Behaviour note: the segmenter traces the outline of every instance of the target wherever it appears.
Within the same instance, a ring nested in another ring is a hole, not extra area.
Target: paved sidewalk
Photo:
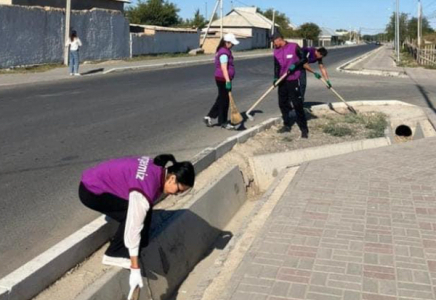
[[[397,67],[393,57],[393,50],[391,46],[386,45],[386,46],[381,47],[381,49],[372,55],[371,55],[354,65],[353,65],[352,69],[357,70],[375,70],[384,71],[399,72],[403,73],[405,69],[401,67]]]
[[[369,75],[386,75],[406,77],[413,81],[413,82],[423,97],[427,105],[432,111],[436,112],[436,70],[428,69],[421,67],[411,68],[413,67],[396,67],[394,59],[392,46],[386,45],[380,50],[360,61],[345,68],[346,72]]]
[[[436,138],[424,140],[315,161],[302,165],[285,193],[280,200],[236,271],[233,275],[226,294],[232,300],[274,300],[297,299],[326,300],[387,300],[436,299],[436,154]]]
[[[114,71],[132,70],[136,69],[157,68],[173,65],[194,64],[209,63],[213,61],[214,55],[212,54],[207,54],[205,55],[180,57],[166,58],[161,58],[139,61],[125,61],[121,60],[109,61],[93,64],[81,64],[79,70],[82,75],[87,77],[88,76],[99,75]],[[56,68],[46,72],[32,73],[8,74],[0,74],[0,86],[6,86],[44,82],[69,79],[73,81],[76,77],[69,76],[69,71],[68,67],[62,67],[60,68]],[[268,49],[263,49],[261,50],[255,50],[251,51],[237,52],[234,55],[236,59],[249,58],[267,56],[272,55],[272,50]]]

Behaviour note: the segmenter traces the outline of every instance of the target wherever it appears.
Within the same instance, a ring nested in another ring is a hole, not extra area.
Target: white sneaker
[[[108,265],[115,266],[127,269],[130,269],[131,265],[131,260],[126,258],[118,257],[113,257],[105,255],[104,254],[102,261],[102,262],[104,265]]]
[[[74,76],[81,76],[81,74],[79,73],[75,73]]]
[[[229,130],[231,130],[235,129],[235,126],[234,126],[229,123],[225,123],[227,124],[220,126],[223,128]]]
[[[71,73],[68,75],[72,76],[75,74]]]
[[[205,116],[203,119],[203,120],[207,127],[212,127],[212,120],[209,116]]]

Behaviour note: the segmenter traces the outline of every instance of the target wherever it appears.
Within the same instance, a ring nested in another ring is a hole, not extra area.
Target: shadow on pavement
[[[89,70],[89,71],[81,73],[81,75],[87,75],[103,72],[104,70],[104,68],[99,68],[97,69]]]
[[[140,255],[140,261],[148,281],[152,298],[156,300],[174,299],[178,292],[178,289],[186,277],[198,263],[206,257],[215,249],[224,249],[234,235],[230,232],[221,230],[212,226],[200,216],[188,209],[172,210],[167,210],[157,209],[153,211],[151,225],[151,237],[149,245],[141,250]]]

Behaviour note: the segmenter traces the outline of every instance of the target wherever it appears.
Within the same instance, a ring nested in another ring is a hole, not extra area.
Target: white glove
[[[130,289],[128,297],[128,300],[131,300],[134,292],[137,287],[142,288],[143,286],[143,282],[142,278],[141,271],[140,269],[132,269],[131,268],[130,273],[129,283]]]

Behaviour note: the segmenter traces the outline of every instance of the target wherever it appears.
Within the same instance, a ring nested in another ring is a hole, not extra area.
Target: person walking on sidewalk
[[[83,172],[79,188],[79,198],[86,207],[102,213],[119,222],[118,228],[103,258],[102,264],[118,266],[130,270],[129,286],[131,294],[137,286],[143,287],[142,277],[138,258],[140,248],[146,246],[148,241],[148,233],[151,222],[151,207],[162,194],[173,195],[185,192],[194,186],[195,174],[193,165],[189,162],[177,162],[172,154],[162,154],[153,159],[149,157],[128,157],[110,160],[102,163]],[[173,163],[167,168],[168,161]]]
[[[234,129],[234,126],[228,122],[229,98],[229,93],[232,89],[232,81],[235,75],[235,70],[231,48],[235,45],[240,44],[233,33],[227,33],[220,42],[216,50],[215,59],[215,79],[218,90],[218,95],[214,104],[207,115],[203,120],[208,127],[212,127],[212,119],[218,118],[218,125],[226,129]]]
[[[65,47],[69,47],[69,62],[70,76],[80,76],[79,69],[79,49],[82,45],[82,44],[81,40],[77,37],[77,33],[74,29],[71,33],[70,37],[66,43]]]
[[[303,47],[302,49],[308,61],[304,66],[305,67],[301,70],[300,81],[300,87],[303,103],[305,99],[305,95],[307,84],[307,76],[306,71],[310,72],[310,73],[314,74],[315,78],[320,79],[323,77],[325,78],[329,88],[332,87],[327,70],[324,65],[323,60],[327,55],[328,51],[323,47],[317,49],[314,47]],[[321,74],[313,70],[310,66],[310,64],[316,63],[317,61]]]
[[[302,67],[308,62],[302,50],[296,43],[289,43],[285,41],[280,33],[276,32],[272,38],[275,47],[274,52],[274,85],[279,78],[287,73],[289,75],[279,85],[278,89],[279,105],[283,120],[283,126],[279,131],[279,133],[289,132],[291,129],[291,122],[289,114],[293,107],[295,110],[297,123],[301,131],[301,138],[308,138],[308,134],[309,132],[300,91],[300,84],[299,80]]]

